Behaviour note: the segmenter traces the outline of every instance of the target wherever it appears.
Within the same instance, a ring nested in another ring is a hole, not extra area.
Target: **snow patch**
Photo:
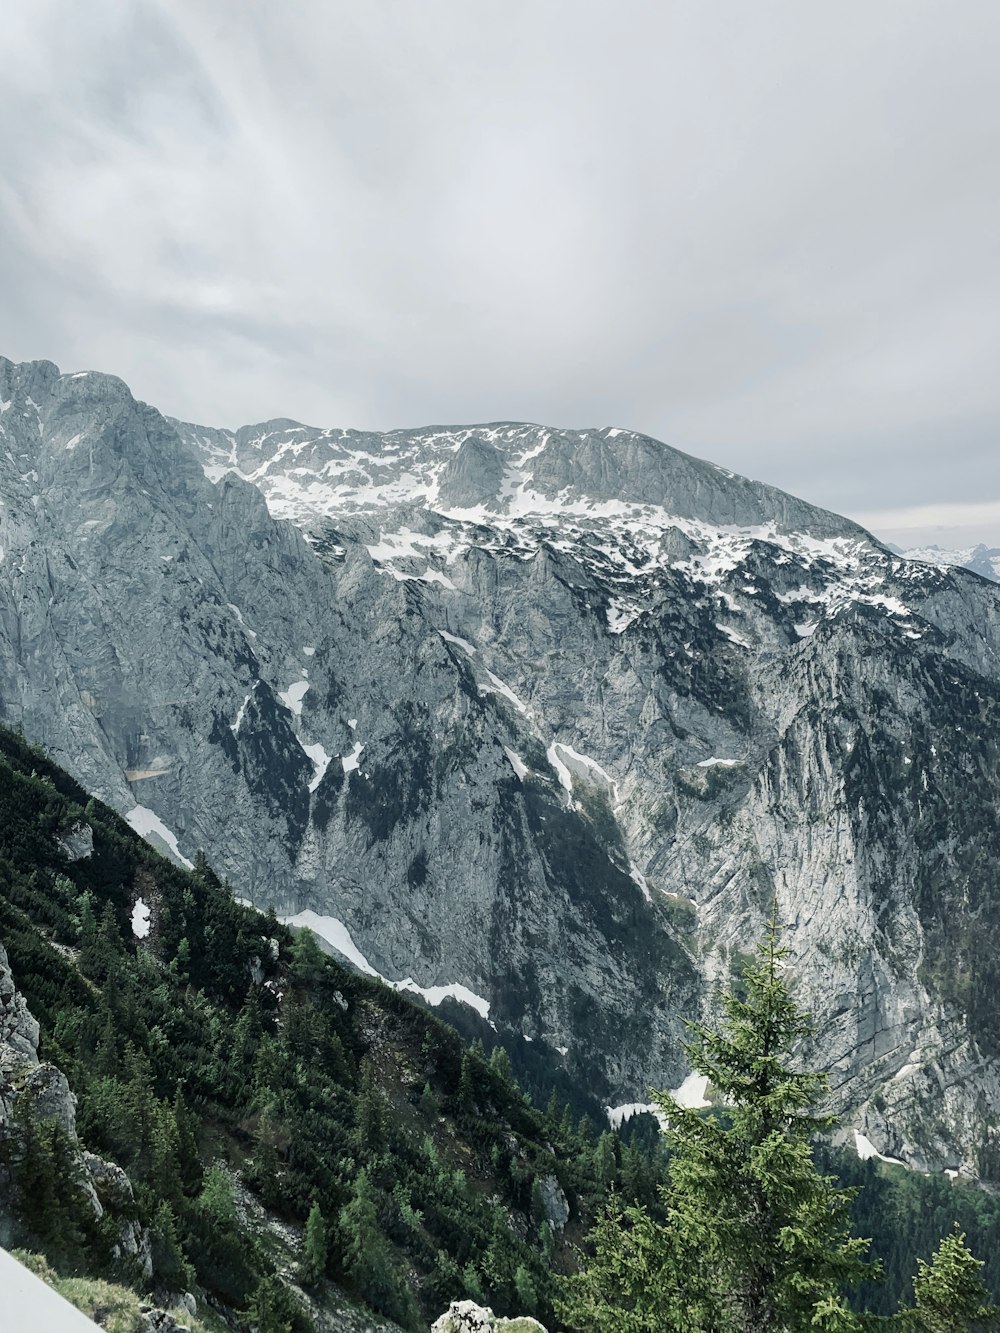
[[[477,687],[480,694],[498,693],[508,700],[522,715],[529,716],[530,710],[511,688],[491,671],[486,668],[486,674],[492,684],[488,686],[479,683]]]
[[[452,998],[476,1010],[484,1020],[489,1018],[490,1002],[459,983],[439,986],[421,987],[410,978],[401,981],[388,983],[398,991],[420,994],[432,1007],[437,1007],[447,998]]]
[[[310,686],[308,680],[299,680],[294,682],[284,691],[278,693],[278,697],[286,707],[296,716],[301,716],[304,697]]]
[[[666,1120],[661,1109],[657,1104],[639,1103],[628,1103],[615,1107],[605,1106],[605,1111],[609,1122],[612,1128],[616,1129],[620,1128],[623,1122],[638,1114],[647,1113],[654,1115],[662,1128],[666,1125]]]
[[[278,917],[285,924],[292,927],[304,927],[310,929],[365,974],[379,979],[397,991],[418,994],[435,1008],[448,998],[452,998],[476,1010],[484,1019],[488,1019],[490,1002],[461,983],[423,987],[409,977],[397,982],[390,981],[374,969],[354,942],[347,927],[337,918],[321,916],[310,909],[306,909],[292,916]]]
[[[291,927],[305,927],[323,939],[362,972],[373,977],[380,977],[379,973],[375,970],[354,943],[346,926],[339,919],[328,916],[321,916],[310,909],[306,909],[294,915],[279,917],[282,922]]]
[[[572,776],[568,768],[560,757],[559,748],[556,744],[551,744],[545,753],[549,763],[556,773],[560,783],[566,791],[568,803],[572,804]]]
[[[641,890],[646,901],[651,902],[652,896],[645,878],[634,862],[630,862],[630,877],[638,886]]]
[[[749,650],[753,647],[747,639],[736,631],[729,627],[720,623],[716,623],[715,628],[725,636],[730,642],[739,647]]]
[[[528,767],[518,754],[505,745],[504,747],[505,753],[517,778],[523,782],[529,771]]]
[[[150,930],[150,909],[141,896],[136,900],[131,913],[131,927],[133,934],[136,938],[146,938]]]
[[[855,1146],[858,1157],[863,1161],[874,1158],[883,1162],[905,1166],[906,1164],[900,1159],[880,1153],[870,1139],[858,1130],[854,1130]]]
[[[235,737],[238,733],[244,717],[246,709],[252,697],[256,684],[246,696],[238,711],[235,721],[231,724],[230,729]]]
[[[347,774],[358,769],[360,765],[360,755],[365,747],[364,743],[357,741],[351,752],[341,758],[344,773]]]
[[[621,634],[641,616],[643,609],[613,597],[609,602],[606,612],[609,633],[617,635]]]
[[[300,744],[303,751],[312,762],[314,766],[314,775],[308,785],[308,790],[313,793],[318,787],[331,761],[331,757],[320,743],[306,744],[300,740]]]
[[[443,630],[438,629],[437,633],[447,642],[454,644],[462,649],[470,656],[474,656],[478,650],[467,640]]]
[[[707,1076],[692,1071],[677,1089],[671,1090],[670,1095],[678,1105],[687,1109],[700,1109],[710,1106],[711,1102],[706,1097],[709,1080]]]
[[[565,743],[553,743],[547,751],[547,758],[557,773],[559,780],[571,797],[573,786],[573,776],[607,789],[613,802],[617,801],[617,783],[597,761]]]
[[[177,837],[151,809],[137,804],[133,809],[125,814],[124,818],[137,833],[148,841],[151,835],[158,837],[170,850],[176,859],[189,869],[193,869],[193,863],[180,853]]]
[[[730,767],[739,765],[742,761],[737,759],[727,759],[715,757],[711,757],[697,763],[696,767],[707,768],[717,766]]]

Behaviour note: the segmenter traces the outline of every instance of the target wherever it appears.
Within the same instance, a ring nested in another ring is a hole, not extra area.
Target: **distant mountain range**
[[[994,581],[1000,581],[1000,547],[990,547],[982,543],[969,547],[953,549],[948,549],[935,545],[906,549],[904,550],[890,543],[888,548],[908,559],[922,561],[941,566],[952,566],[963,567]]]
[[[189,862],[202,847],[240,894],[289,918],[304,912],[339,952],[404,988],[464,1001],[470,1024],[490,1023],[512,1047],[525,1042],[614,1107],[684,1081],[684,1018],[708,1012],[758,935],[775,896],[795,957],[796,991],[817,1017],[816,1047],[851,1128],[888,1157],[1000,1179],[995,1127],[1000,1106],[1000,589],[964,569],[899,557],[854,523],[635,433],[613,429],[566,431],[518,423],[366,433],[274,421],[229,432],[172,421],[137,401],[117,378],[0,361],[0,720],[20,727],[155,843]]]

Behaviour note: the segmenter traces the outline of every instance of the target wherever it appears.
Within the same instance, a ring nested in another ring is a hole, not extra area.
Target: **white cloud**
[[[1000,548],[1000,500],[991,502],[977,502],[930,504],[872,511],[853,512],[850,516],[877,535],[905,548],[935,544],[944,547],[961,547],[980,544]]]
[[[995,95],[1000,9],[989,0],[888,0],[820,6],[789,0],[600,4],[587,0],[392,3],[307,0],[289,7],[171,0],[38,0],[6,14],[0,116],[11,131],[0,140],[0,352],[112,370],[165,411],[218,424],[285,415],[331,424],[383,426],[503,418],[633,426],[841,509],[971,498],[987,484],[1000,414],[995,368],[1000,331],[1000,188],[995,167],[1000,111]]]

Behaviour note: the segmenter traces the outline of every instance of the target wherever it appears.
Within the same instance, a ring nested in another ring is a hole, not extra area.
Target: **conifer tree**
[[[304,1281],[312,1285],[320,1281],[325,1272],[327,1260],[327,1229],[325,1220],[318,1204],[314,1202],[308,1216],[305,1233],[302,1270]]]
[[[862,1259],[869,1242],[849,1237],[851,1191],[840,1190],[813,1163],[809,1140],[834,1122],[817,1109],[825,1088],[824,1076],[791,1068],[793,1048],[811,1031],[809,1020],[792,999],[783,974],[788,951],[781,946],[775,918],[743,977],[745,996],[729,991],[722,998],[724,1016],[718,1029],[695,1023],[686,1050],[693,1069],[707,1077],[726,1115],[708,1115],[678,1106],[668,1093],[655,1095],[668,1121],[666,1134],[671,1154],[668,1181],[661,1194],[666,1224],[654,1219],[645,1208],[614,1206],[602,1216],[593,1235],[594,1261],[564,1285],[563,1316],[573,1328],[628,1333],[661,1333],[667,1329],[735,1333],[779,1333],[820,1328],[836,1333],[860,1327],[840,1293],[872,1270]]]
[[[512,1082],[513,1076],[511,1063],[508,1051],[501,1045],[497,1045],[491,1053],[489,1064],[492,1070],[505,1082]]]
[[[981,1276],[983,1265],[966,1247],[965,1236],[956,1225],[952,1233],[945,1237],[930,1261],[917,1259],[918,1271],[914,1279],[915,1309],[902,1313],[902,1327],[918,1333],[971,1333],[975,1331],[1000,1329],[1000,1307],[992,1303]]]
[[[533,1315],[538,1303],[536,1289],[530,1272],[524,1265],[520,1265],[516,1268],[514,1283],[519,1306],[520,1312],[527,1315]]]

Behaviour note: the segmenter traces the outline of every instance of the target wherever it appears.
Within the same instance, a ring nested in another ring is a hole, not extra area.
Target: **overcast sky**
[[[320,424],[379,428],[502,419],[631,427],[875,525],[882,534],[1000,539],[1000,2],[992,0],[233,0],[1,0],[0,355],[112,371],[166,413],[225,426],[282,415]]]

